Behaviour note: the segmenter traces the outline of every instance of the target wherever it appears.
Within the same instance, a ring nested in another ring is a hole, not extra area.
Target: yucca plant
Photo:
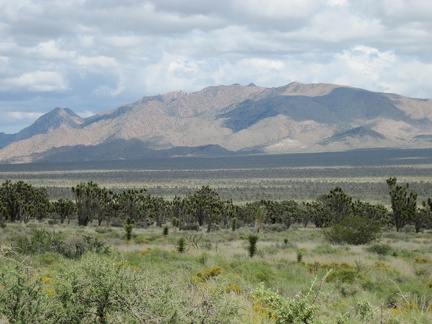
[[[248,237],[249,246],[248,247],[249,256],[252,258],[255,255],[256,251],[256,246],[258,239],[258,235],[250,234]]]

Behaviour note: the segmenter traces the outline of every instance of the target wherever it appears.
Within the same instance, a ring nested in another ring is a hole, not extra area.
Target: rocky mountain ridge
[[[144,97],[136,102],[94,115],[88,118],[81,118],[68,108],[57,108],[41,117],[32,125],[15,134],[0,133],[0,163],[13,163],[43,161],[117,159],[163,157],[198,155],[205,156],[256,153],[260,154],[338,151],[362,148],[417,148],[432,147],[432,100],[407,98],[396,94],[379,93],[351,87],[331,84],[303,84],[294,82],[284,86],[275,88],[260,87],[253,84],[246,86],[237,85],[208,87],[196,92],[188,93],[178,91],[160,95]]]

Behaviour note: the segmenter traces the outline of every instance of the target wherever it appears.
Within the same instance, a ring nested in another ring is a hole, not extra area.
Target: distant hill
[[[83,119],[67,108],[57,108],[41,117],[32,125],[15,134],[0,133],[0,163],[14,163],[40,161],[74,161],[118,159],[147,159],[157,157],[192,156],[225,156],[254,153],[258,154],[342,151],[353,149],[388,148],[432,148],[432,100],[407,98],[396,94],[378,93],[356,88],[331,84],[303,84],[294,82],[285,86],[274,88],[259,87],[252,84],[245,86],[237,85],[208,87],[197,92],[187,93],[180,91],[160,95],[145,97],[138,101]]]

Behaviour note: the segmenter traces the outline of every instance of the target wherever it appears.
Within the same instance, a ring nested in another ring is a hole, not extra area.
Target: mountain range
[[[432,148],[432,100],[410,98],[395,94],[374,92],[352,87],[332,84],[303,84],[294,82],[284,86],[271,88],[248,85],[211,86],[196,92],[188,93],[178,91],[156,96],[147,96],[138,101],[85,118],[80,117],[68,108],[57,108],[40,117],[30,126],[15,134],[0,133],[0,163],[18,163],[42,161],[74,161],[97,160],[139,159],[182,156],[228,156],[238,154],[262,154],[342,151],[356,149],[383,148]]]

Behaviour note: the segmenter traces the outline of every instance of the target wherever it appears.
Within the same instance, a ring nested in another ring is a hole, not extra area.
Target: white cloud
[[[91,57],[81,56],[76,59],[76,63],[80,66],[87,68],[116,68],[118,65],[116,59],[111,57],[103,56],[99,56]]]
[[[366,88],[370,90],[397,92],[406,96],[432,97],[430,86],[432,42],[432,2],[428,0],[268,0],[222,0],[214,1],[192,0],[185,1],[169,0],[58,0],[48,1],[16,0],[12,1],[0,0],[0,90],[1,100],[0,113],[11,111],[48,111],[52,105],[73,107],[78,110],[96,111],[136,100],[144,95],[152,95],[175,90],[194,91],[210,85],[254,82],[262,86],[279,86],[293,81],[308,82],[333,82]]]
[[[132,47],[139,46],[141,42],[141,38],[137,36],[133,35],[121,36],[115,35],[113,36],[109,36],[104,39],[105,43],[109,46],[120,47]]]
[[[38,118],[44,114],[40,112],[25,112],[11,111],[13,112],[8,112],[7,115],[11,120],[33,120]]]
[[[43,92],[60,91],[67,90],[68,86],[66,81],[60,73],[49,71],[35,71],[26,73],[25,73],[17,77],[9,78],[2,82],[4,87],[11,89],[15,87],[19,88],[23,88],[29,91]]]
[[[86,111],[82,111],[76,112],[76,114],[83,118],[85,118],[95,115],[95,113],[94,112],[89,110],[84,110]]]
[[[41,56],[42,58],[49,59],[67,59],[72,57],[76,54],[72,51],[66,51],[59,48],[56,41],[52,40],[51,40],[44,42],[40,43],[29,51],[31,55],[34,54]]]
[[[344,7],[348,5],[348,0],[327,0],[327,5],[336,7],[340,6],[338,7]]]
[[[375,81],[379,79],[384,70],[386,70],[391,67],[396,63],[396,58],[393,52],[381,52],[377,49],[365,46],[357,46],[349,50],[344,51],[343,53],[336,56],[336,61],[338,61],[345,65],[348,73],[350,72],[369,81]]]
[[[322,5],[322,1],[310,0],[292,0],[288,1],[284,0],[270,0],[266,1],[256,0],[236,0],[235,2],[238,9],[254,17],[267,17],[273,19],[287,19],[292,18],[305,17],[315,12]]]

